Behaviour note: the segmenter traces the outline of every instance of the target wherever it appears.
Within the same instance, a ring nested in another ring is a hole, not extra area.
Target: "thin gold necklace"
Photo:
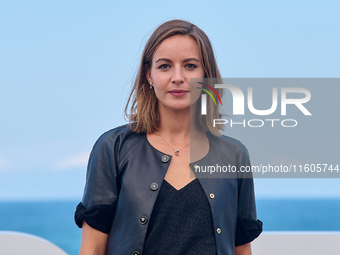
[[[174,152],[175,155],[178,156],[180,151],[186,147],[193,141],[198,137],[199,133],[198,132],[198,136],[197,134],[194,139],[193,139],[187,144],[180,149],[178,150],[174,149],[161,134],[157,131],[156,131],[158,135],[160,135],[163,140],[169,145]]]

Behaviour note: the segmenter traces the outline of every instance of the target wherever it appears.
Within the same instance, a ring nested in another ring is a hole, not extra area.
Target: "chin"
[[[181,111],[190,110],[190,105],[175,105],[177,106],[172,105],[170,106],[169,104],[168,106],[164,106],[165,109],[176,111]]]

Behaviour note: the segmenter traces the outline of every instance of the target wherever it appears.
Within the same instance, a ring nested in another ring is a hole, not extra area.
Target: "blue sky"
[[[221,73],[223,77],[319,78],[340,77],[339,18],[340,1],[166,1],[129,1],[125,2],[103,1],[14,1],[6,1],[0,5],[0,89],[0,200],[51,199],[80,199],[83,191],[87,158],[93,144],[100,134],[114,127],[125,123],[123,111],[139,61],[142,49],[148,37],[156,27],[167,20],[178,18],[191,21],[204,30],[212,41]],[[255,179],[257,197],[340,197],[340,181],[335,179],[268,179]]]

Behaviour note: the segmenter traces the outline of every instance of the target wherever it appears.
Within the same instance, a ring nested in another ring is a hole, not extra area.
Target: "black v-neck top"
[[[213,224],[210,206],[207,198],[198,180],[196,178],[180,190],[175,189],[171,184],[164,180],[152,212],[144,245],[143,255],[185,255],[189,254],[202,255],[217,255]]]

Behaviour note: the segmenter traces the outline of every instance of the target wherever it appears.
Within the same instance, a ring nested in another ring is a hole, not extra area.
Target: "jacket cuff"
[[[90,226],[93,228],[98,230],[104,233],[109,234],[112,224],[113,220],[114,210],[115,210],[114,205],[109,205],[107,204],[91,206],[90,208],[86,209],[83,205],[82,203],[79,203],[76,208],[75,214],[74,216],[75,222],[79,228],[82,228],[83,222],[84,221]]]
[[[237,218],[237,226],[236,231],[235,246],[243,245],[252,241],[259,236],[262,231],[263,227],[263,223],[259,220],[254,220],[242,218]]]

